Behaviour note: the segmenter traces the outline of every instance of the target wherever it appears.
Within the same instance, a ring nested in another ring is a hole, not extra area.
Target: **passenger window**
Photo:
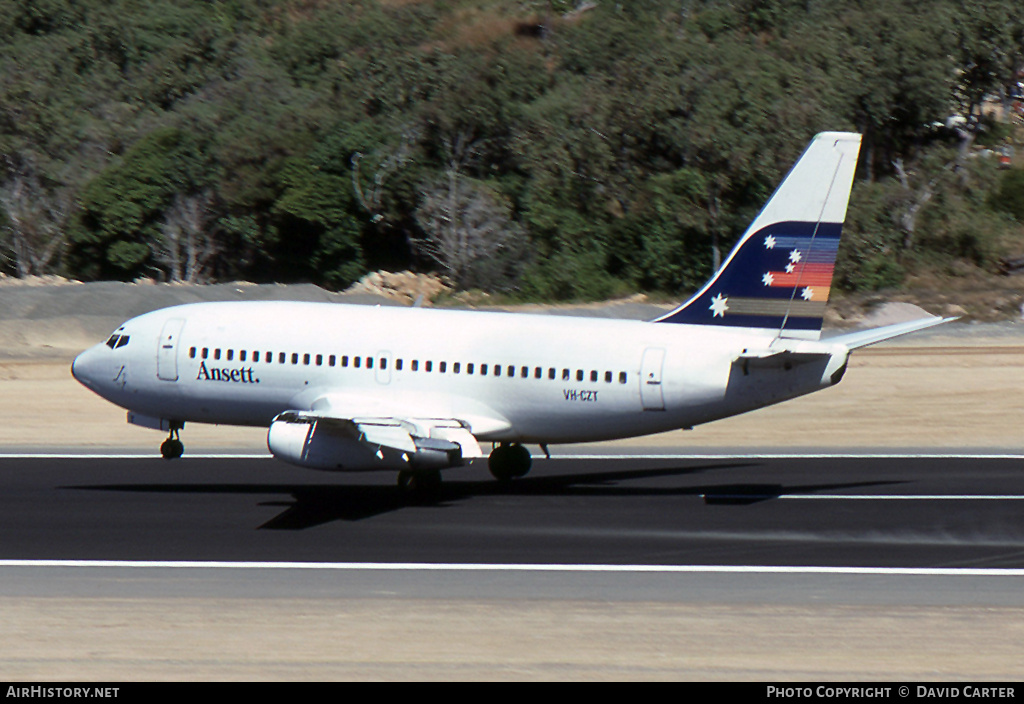
[[[551,380],[555,380],[556,376],[556,369],[554,368],[549,368],[548,371],[548,379]]]
[[[453,362],[453,373],[458,374],[460,373],[461,369],[461,365],[459,362],[455,362],[454,364]]]
[[[529,376],[529,368],[526,366],[522,366],[520,370],[520,374],[521,378],[528,378]]]
[[[469,376],[474,374],[474,363],[467,363],[467,367],[466,372]]]
[[[562,374],[562,381],[566,381],[570,380],[570,370],[568,369],[563,369]]]
[[[447,364],[445,361],[441,361],[440,363],[439,361],[439,372],[441,373],[445,373],[447,368]]]
[[[343,355],[341,359],[341,366],[344,367],[348,367],[349,363],[349,358],[347,355]]]
[[[419,364],[419,360],[412,360],[411,365],[411,370],[415,372],[416,371],[418,371]]]
[[[598,373],[595,369],[590,372],[590,381],[593,382],[597,382],[598,380]]]
[[[204,359],[204,360],[208,358],[209,350],[208,348],[202,348],[201,354],[201,358]]]
[[[396,371],[401,371],[403,368],[403,361],[400,357],[398,360],[397,358],[395,365]]]
[[[626,384],[627,382],[627,373],[625,372],[620,372],[619,375],[619,383],[622,384]]]
[[[353,366],[356,368],[361,368],[361,357],[356,355],[353,359]]]
[[[536,367],[534,371],[534,378],[537,379],[541,379],[543,371],[541,367]]]
[[[328,360],[328,365],[333,368],[336,364],[336,356],[334,355],[329,355]]]
[[[576,375],[576,380],[579,381],[583,381],[584,377],[584,371],[582,370],[577,370]]]
[[[298,353],[292,353],[291,360],[292,365],[297,365],[299,360]]]
[[[613,376],[611,371],[606,371],[605,374],[604,380],[607,384],[612,382],[612,378]]]
[[[191,347],[189,351],[189,356],[192,360],[196,357],[196,353],[197,351],[196,347]]]
[[[220,360],[221,356],[221,349],[217,347],[214,351],[214,360]]]
[[[315,358],[315,362],[316,366],[322,366],[323,362],[323,355],[321,354],[317,354]]]
[[[386,370],[387,368],[387,359],[386,357],[382,357],[381,359],[380,357],[380,362],[379,366],[381,370]]]
[[[427,372],[431,372],[433,366],[432,361],[426,361],[425,364],[425,371]]]
[[[278,360],[280,364],[285,364],[286,362],[286,353],[282,352],[279,355]]]
[[[488,364],[484,363],[483,362],[480,366],[480,374],[484,376],[486,376],[488,372]]]
[[[374,364],[374,359],[371,357],[367,357],[366,364],[367,369],[372,369]]]
[[[232,361],[233,359],[234,352],[232,349],[228,349],[226,353],[226,360],[228,361]]]
[[[515,369],[513,365],[508,365],[506,375],[511,378],[515,376]]]

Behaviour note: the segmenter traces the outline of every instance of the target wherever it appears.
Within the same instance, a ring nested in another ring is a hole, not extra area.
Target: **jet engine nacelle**
[[[311,416],[289,412],[280,415],[271,423],[268,433],[268,448],[275,457],[288,463],[308,468],[336,471],[406,470],[442,469],[462,464],[462,450],[457,443],[441,439],[414,437],[391,426],[392,433],[382,432],[380,426],[367,427],[348,420]],[[381,435],[393,437],[395,446],[381,442]]]

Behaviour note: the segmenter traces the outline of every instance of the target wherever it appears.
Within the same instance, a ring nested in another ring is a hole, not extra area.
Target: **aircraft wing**
[[[344,418],[318,411],[288,411],[277,416],[271,424],[268,434],[268,447],[274,455],[284,460],[303,466],[322,469],[439,468],[458,465],[465,459],[483,456],[479,443],[463,422],[455,419],[433,418],[369,417]]]

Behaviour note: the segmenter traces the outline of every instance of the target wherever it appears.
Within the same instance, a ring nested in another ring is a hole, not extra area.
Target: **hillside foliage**
[[[0,0],[0,268],[13,275],[56,273],[87,279],[308,281],[340,289],[374,268],[434,270],[459,285],[538,299],[596,298],[635,290],[690,291],[706,279],[814,133],[828,129],[863,132],[864,144],[838,276],[840,286],[853,290],[898,285],[909,269],[958,259],[989,268],[1008,250],[1021,252],[1022,179],[999,174],[995,159],[976,158],[980,146],[999,147],[1011,131],[981,115],[986,96],[1006,101],[1024,59],[1024,16],[1012,1],[636,0],[631,2],[542,0]]]

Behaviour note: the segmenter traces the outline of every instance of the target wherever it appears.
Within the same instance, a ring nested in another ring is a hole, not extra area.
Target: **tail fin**
[[[715,276],[689,301],[653,322],[714,325],[774,330],[781,336],[818,340],[831,285],[836,257],[862,136],[851,133],[821,133],[816,136],[737,244]]]

